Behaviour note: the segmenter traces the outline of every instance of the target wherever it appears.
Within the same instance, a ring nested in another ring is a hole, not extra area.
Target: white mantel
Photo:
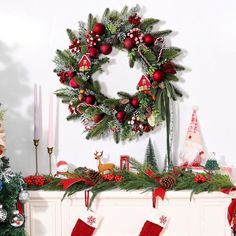
[[[207,193],[205,192],[194,196],[190,202],[190,195],[191,191],[168,191],[164,201],[158,200],[157,204],[157,208],[169,215],[170,219],[169,223],[165,231],[164,230],[162,236],[230,236],[230,228],[227,221],[227,208],[235,194],[227,195],[219,192]],[[84,192],[79,192],[61,202],[64,192],[54,191],[30,191],[30,200],[26,205],[25,211],[26,217],[26,229],[30,236],[69,236],[75,223],[79,217],[81,211],[85,209],[84,202]],[[138,236],[143,224],[148,216],[148,212],[152,209],[151,192],[142,193],[138,191],[127,192],[115,190],[113,191],[106,191],[99,194],[93,204],[92,209],[97,213],[103,216],[103,220],[99,228],[94,236]]]

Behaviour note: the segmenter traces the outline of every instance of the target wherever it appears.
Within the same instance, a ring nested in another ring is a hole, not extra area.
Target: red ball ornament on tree
[[[99,53],[99,51],[95,48],[93,47],[89,49],[89,53],[91,57],[96,58],[98,57]]]
[[[103,35],[105,32],[105,26],[101,23],[96,23],[93,28],[93,30],[96,34],[101,35]]]
[[[110,54],[112,50],[112,46],[108,43],[105,43],[100,46],[100,50],[102,54],[106,55]]]
[[[124,47],[128,50],[130,50],[136,46],[135,40],[132,38],[126,38],[123,43]]]
[[[143,130],[143,131],[147,133],[148,132],[150,132],[150,127],[148,125],[144,125]]]
[[[88,95],[85,100],[86,103],[90,105],[94,104],[95,102],[95,97],[92,95]]]
[[[159,82],[163,81],[163,72],[159,70],[158,70],[154,72],[153,76],[153,80]]]
[[[136,108],[139,106],[139,102],[137,98],[132,98],[132,100],[130,102],[133,107]]]
[[[75,78],[72,78],[69,83],[69,84],[71,87],[77,89],[75,88],[79,88],[79,84],[76,82]]]
[[[143,40],[146,45],[152,45],[154,43],[154,39],[152,35],[151,34],[148,34],[144,35],[144,36]]]
[[[125,112],[123,111],[119,111],[118,113],[117,111],[116,117],[119,122],[123,123],[124,121],[125,116]]]

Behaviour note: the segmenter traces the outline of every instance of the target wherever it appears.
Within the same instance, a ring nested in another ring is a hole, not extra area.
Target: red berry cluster
[[[61,83],[65,83],[69,78],[68,73],[64,71],[60,71],[60,72],[56,74],[61,78],[59,79]]]
[[[139,28],[134,28],[130,30],[127,34],[128,37],[134,39],[136,45],[143,42],[143,39],[144,35]]]
[[[71,43],[70,47],[69,45],[69,49],[70,49],[72,53],[77,53],[79,50],[79,53],[81,49],[80,44],[80,43],[76,37]]]
[[[109,181],[113,181],[114,180],[116,182],[120,182],[123,178],[123,176],[116,175],[110,174],[106,175],[105,176],[104,174],[103,179]]]
[[[33,175],[26,177],[25,176],[24,181],[27,185],[31,186],[35,185],[36,186],[42,186],[46,184],[46,180],[44,176],[31,176]]]
[[[200,174],[198,174],[197,176],[196,174],[195,180],[194,178],[195,183],[203,183],[207,181],[207,178],[204,176]]]
[[[60,82],[63,83],[67,82],[68,80],[73,78],[75,74],[75,72],[73,71],[64,72],[66,71],[61,71],[56,74],[60,77]]]
[[[89,48],[93,47],[97,45],[97,43],[101,41],[100,35],[95,33],[94,31],[89,31],[91,32],[88,32],[86,36],[86,40],[88,44],[87,47]]]
[[[141,17],[138,16],[136,12],[135,14],[131,16],[130,15],[128,21],[130,22],[128,23],[135,25],[139,25],[141,21]]]

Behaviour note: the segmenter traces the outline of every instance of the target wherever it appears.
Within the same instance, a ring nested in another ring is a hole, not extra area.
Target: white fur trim
[[[156,209],[152,209],[150,212],[149,216],[148,216],[147,220],[160,226],[164,228],[165,228],[169,220],[169,217],[166,215],[167,214],[161,211]]]
[[[79,214],[79,218],[85,222],[87,224],[94,228],[98,228],[100,223],[102,219],[102,216],[99,215],[89,210],[85,210],[83,211]]]

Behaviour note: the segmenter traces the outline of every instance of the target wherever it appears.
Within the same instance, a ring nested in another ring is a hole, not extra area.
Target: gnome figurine
[[[185,141],[184,146],[180,154],[180,158],[182,161],[182,166],[187,167],[198,167],[201,165],[204,158],[205,152],[203,148],[202,142],[199,130],[199,124],[197,116],[197,107],[193,107],[193,111],[191,121],[188,129],[187,136]]]

